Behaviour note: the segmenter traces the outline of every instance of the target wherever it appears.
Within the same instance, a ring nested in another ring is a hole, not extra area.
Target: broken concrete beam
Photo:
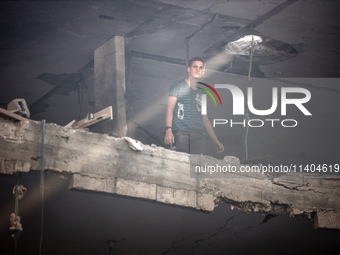
[[[157,189],[157,200],[158,202],[162,202],[168,204],[173,204],[187,207],[191,207],[196,208],[196,192],[194,191],[187,190],[177,189],[166,187],[158,186]]]
[[[54,124],[47,124],[45,134],[45,169],[69,175],[74,175],[71,180],[71,187],[141,198],[204,210],[212,211],[219,203],[228,203],[235,207],[248,212],[276,212],[294,215],[304,214],[310,216],[319,211],[339,211],[340,181],[339,176],[292,173],[274,177],[260,173],[223,173],[218,177],[193,175],[191,170],[199,164],[225,164],[240,169],[243,165],[199,155],[190,155],[154,146],[142,145],[143,150],[138,152],[131,149],[124,138],[115,138],[104,134],[92,133],[82,129],[78,130],[64,128]],[[40,170],[42,126],[40,122],[28,120],[17,122],[0,118],[0,173],[7,174]]]
[[[131,180],[126,180],[121,178],[117,178],[116,190],[116,194],[133,197],[149,199],[150,200],[156,200],[156,185],[154,184],[150,184],[143,182],[139,182]]]
[[[0,157],[0,173],[5,174],[11,174],[14,172],[28,172],[31,170],[31,166],[29,162],[25,162],[18,160],[4,159]]]
[[[111,179],[112,178],[104,179],[99,177],[89,176],[83,176],[79,174],[74,174],[70,177],[69,184],[69,188],[72,189],[88,190],[93,191],[121,195],[131,197],[147,199],[169,204],[182,206],[195,208],[199,210],[209,211],[213,211],[215,206],[213,194],[198,194],[194,191],[180,190],[158,186],[154,184],[150,184],[143,182],[139,182],[131,180],[126,180],[121,178]]]
[[[109,193],[114,193],[115,191],[115,179],[107,178],[103,178],[91,176],[83,176],[79,174],[74,174],[70,177],[69,184],[69,188],[72,189],[90,190],[93,191]]]
[[[340,212],[338,211],[317,211],[314,216],[314,228],[319,229],[317,228],[330,229],[340,229]]]
[[[7,104],[7,110],[13,113],[15,113],[24,117],[29,118],[30,116],[30,112],[28,108],[25,100],[21,98],[17,99],[15,99],[11,101],[11,102]]]
[[[215,199],[216,199],[212,194],[206,193],[197,193],[197,202],[196,209],[206,211],[213,211],[215,207]]]

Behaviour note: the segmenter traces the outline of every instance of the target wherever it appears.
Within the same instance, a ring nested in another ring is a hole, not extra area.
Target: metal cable
[[[21,173],[19,173],[17,183],[15,187],[15,227],[18,226],[18,216],[19,206],[18,189],[20,185],[21,177]],[[17,247],[18,237],[18,233],[19,232],[15,231],[15,237],[14,235],[15,241],[15,255],[17,254]]]
[[[42,120],[42,130],[41,149],[41,162],[40,189],[42,196],[41,218],[41,229],[40,238],[39,251],[39,255],[43,254],[42,253],[42,248],[43,232],[43,228],[44,210],[44,143],[45,137],[46,121],[44,120]]]

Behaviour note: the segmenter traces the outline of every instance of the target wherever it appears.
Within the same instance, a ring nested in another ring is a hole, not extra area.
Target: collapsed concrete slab
[[[262,172],[254,173],[224,173],[214,176],[201,174],[196,175],[192,172],[196,165],[203,166],[209,164],[231,165],[239,170],[243,166],[234,161],[228,162],[201,155],[190,155],[151,145],[142,145],[143,151],[133,151],[125,139],[112,137],[108,135],[89,132],[82,129],[71,129],[62,127],[55,124],[46,124],[44,139],[44,169],[57,172],[69,178],[69,188],[74,189],[81,189],[146,199],[164,203],[187,207],[207,211],[211,211],[221,203],[228,203],[233,207],[249,212],[270,212],[287,213],[292,216],[302,214],[310,216],[318,216],[315,227],[332,228],[339,228],[340,194],[340,176],[294,173],[287,173],[276,177]],[[41,170],[42,125],[39,121],[23,120],[17,123],[0,117],[0,174],[10,174]],[[322,221],[322,226],[317,223]],[[326,217],[331,214],[331,218]]]

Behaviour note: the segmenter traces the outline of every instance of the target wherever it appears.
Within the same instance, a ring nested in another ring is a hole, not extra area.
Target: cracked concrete
[[[226,219],[224,223],[214,231],[211,233],[197,233],[189,237],[176,241],[165,251],[161,254],[180,254],[190,252],[195,253],[199,249],[203,249],[200,247],[207,247],[212,246],[213,243],[224,242],[228,242],[233,239],[236,235],[240,235],[244,231],[248,231],[259,226],[263,224],[268,215],[267,216],[257,215],[255,223],[247,224],[244,222],[242,226],[236,227],[235,226],[233,221],[245,221],[245,213],[240,213],[238,212]]]
[[[215,163],[222,164],[232,164],[239,169],[243,166],[206,156],[192,155],[177,152],[154,146],[143,145],[144,151],[138,152],[131,150],[124,139],[110,137],[106,135],[88,132],[83,130],[75,130],[63,128],[54,124],[48,124],[46,128],[45,146],[45,169],[70,176],[70,188],[81,189],[146,199],[164,203],[193,208],[206,211],[213,211],[216,206],[222,203],[227,203],[234,207],[247,212],[256,212],[267,213],[272,212],[288,214],[292,216],[304,214],[310,217],[320,211],[331,211],[336,212],[340,209],[338,201],[340,179],[335,176],[321,176],[313,174],[305,174],[291,173],[273,178],[262,173],[222,173],[213,176],[192,173],[194,166]],[[1,162],[0,173],[11,174],[36,170],[40,169],[39,159],[41,134],[41,123],[28,120],[15,123],[1,118],[0,140]],[[16,137],[20,138],[20,143],[16,142]],[[242,188],[246,185],[247,189]]]

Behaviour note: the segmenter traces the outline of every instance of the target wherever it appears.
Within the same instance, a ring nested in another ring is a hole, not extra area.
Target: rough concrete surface
[[[68,129],[52,124],[47,124],[44,139],[44,169],[57,172],[70,177],[70,188],[90,190],[153,200],[164,203],[195,208],[200,210],[211,211],[219,204],[225,202],[244,211],[253,212],[268,212],[287,213],[293,216],[303,214],[311,216],[320,211],[331,211],[335,213],[340,209],[339,200],[340,191],[339,187],[340,179],[336,176],[321,176],[314,174],[305,174],[291,173],[275,177],[261,173],[231,173],[219,175],[213,178],[206,176],[194,176],[190,171],[192,165],[217,163],[222,165],[226,162],[206,156],[185,154],[154,146],[143,145],[143,151],[139,152],[132,150],[123,138],[116,138],[103,134],[94,133],[83,130]],[[11,174],[36,170],[40,170],[42,134],[42,123],[28,120],[15,123],[2,118],[0,132],[1,143],[0,147],[1,155],[0,173]],[[232,160],[229,164],[236,165]],[[331,220],[328,226],[332,228]],[[338,222],[333,225],[337,228]]]

